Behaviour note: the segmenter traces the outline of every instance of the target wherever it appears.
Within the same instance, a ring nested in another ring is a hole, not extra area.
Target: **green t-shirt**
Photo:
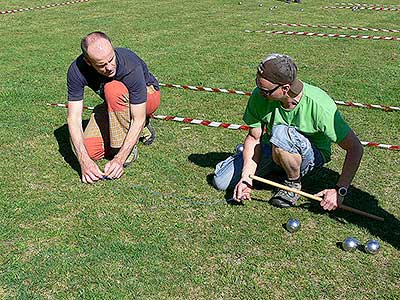
[[[346,137],[350,130],[350,128],[344,120],[338,110],[333,100],[322,90],[314,86],[304,83],[304,87],[303,94],[299,103],[294,109],[288,110],[282,107],[280,101],[272,101],[260,96],[258,87],[253,91],[246,108],[243,118],[244,122],[251,127],[261,127],[261,122],[265,123],[266,133],[263,137],[263,143],[269,143],[270,134],[273,126],[283,124],[293,127],[309,139],[314,146],[321,151],[325,162],[331,161],[331,146],[332,142],[339,143]]]

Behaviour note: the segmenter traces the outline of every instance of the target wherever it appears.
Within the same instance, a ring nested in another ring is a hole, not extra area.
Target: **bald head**
[[[108,36],[102,32],[92,32],[82,39],[81,43],[81,47],[84,58],[87,64],[91,66],[100,74],[107,77],[113,77],[116,72],[116,63],[115,52],[110,40]]]
[[[87,59],[88,55],[88,50],[89,46],[97,43],[100,41],[104,42],[108,42],[111,46],[112,44],[110,38],[104,33],[99,31],[95,31],[95,32],[90,33],[81,40],[81,49],[83,54]]]

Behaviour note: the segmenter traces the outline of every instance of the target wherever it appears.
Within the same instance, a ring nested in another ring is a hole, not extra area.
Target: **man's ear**
[[[290,89],[290,85],[288,84],[284,84],[283,86],[282,84],[282,90],[286,93],[284,94],[288,94]]]
[[[89,59],[84,56],[84,60],[86,63],[87,64],[90,66],[92,66],[92,65]]]

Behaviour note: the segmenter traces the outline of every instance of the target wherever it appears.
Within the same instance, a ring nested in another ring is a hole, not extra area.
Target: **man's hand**
[[[123,165],[137,143],[146,121],[146,102],[139,104],[130,104],[131,124],[128,131],[124,141],[121,147],[118,152],[113,159],[106,164],[104,169],[105,175],[108,179],[117,179],[121,177],[124,173],[124,169]]]
[[[252,181],[251,179],[247,179],[241,178],[241,179],[235,187],[233,197],[234,200],[240,202],[244,200],[251,200],[251,196],[250,195],[252,187]]]
[[[110,179],[117,179],[121,177],[124,173],[123,163],[118,157],[114,157],[114,159],[113,159],[106,164],[105,166],[104,173],[105,171],[105,176]]]
[[[93,183],[99,180],[103,179],[103,178],[105,174],[102,172],[94,161],[90,159],[89,159],[81,163],[82,178],[82,182],[85,183]]]
[[[334,210],[342,203],[338,203],[338,195],[336,189],[326,189],[316,194],[315,195],[315,196],[322,197],[323,200],[320,203],[321,207],[325,210]]]

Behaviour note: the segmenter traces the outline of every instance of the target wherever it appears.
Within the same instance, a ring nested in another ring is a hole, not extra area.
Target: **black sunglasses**
[[[278,88],[282,86],[283,85],[279,84],[274,88],[270,90],[265,89],[261,87],[260,87],[259,83],[259,79],[257,75],[256,80],[256,84],[257,88],[266,96],[269,96],[275,92]]]

